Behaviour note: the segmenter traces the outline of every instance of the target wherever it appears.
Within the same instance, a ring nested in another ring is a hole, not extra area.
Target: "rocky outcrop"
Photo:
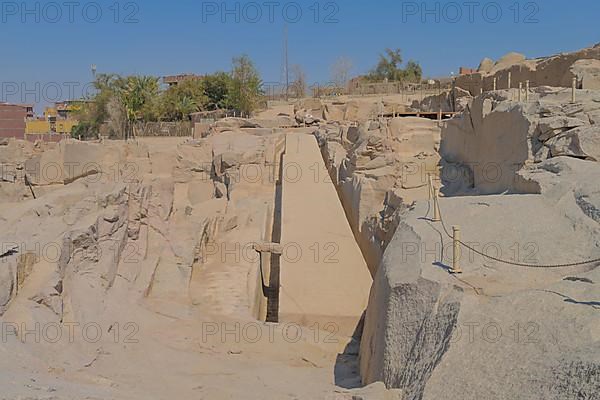
[[[474,96],[479,95],[481,89],[488,91],[493,89],[493,80],[496,79],[497,89],[508,89],[508,74],[511,73],[511,88],[517,88],[519,83],[529,80],[532,87],[546,86],[565,87],[571,87],[573,78],[578,77],[579,88],[586,89],[594,89],[598,87],[597,60],[600,60],[600,45],[570,53],[565,53],[549,57],[529,60],[517,53],[511,53],[503,57],[490,69],[486,68],[473,74],[459,76],[456,80],[456,86],[469,91]]]
[[[42,321],[98,321],[118,302],[156,299],[201,304],[209,297],[212,302],[223,302],[223,312],[236,312],[247,316],[256,311],[255,299],[261,297],[257,265],[252,258],[233,263],[226,263],[221,252],[239,244],[244,237],[249,243],[262,240],[267,211],[275,196],[276,144],[282,141],[278,134],[265,135],[242,132],[236,125],[240,120],[236,119],[222,132],[215,131],[204,139],[181,142],[173,151],[153,150],[134,142],[83,143],[74,141],[29,149],[24,153],[6,154],[5,161],[24,166],[38,198],[5,209],[0,207],[1,221],[11,227],[1,233],[2,244],[14,243],[14,249],[5,245],[0,260],[7,265],[0,278],[0,315],[8,312],[15,321],[25,318]],[[236,286],[220,293],[213,282],[216,276]],[[60,255],[50,259],[42,256],[44,248],[51,248]],[[32,303],[45,307],[43,313],[31,313]],[[52,165],[57,173],[52,179],[47,173]],[[21,286],[27,290],[19,297]],[[231,282],[232,272],[238,277]],[[93,165],[92,170],[81,166]],[[11,141],[6,147],[16,146]]]
[[[600,90],[600,60],[596,59],[582,59],[576,61],[571,67],[571,72],[577,79],[581,83],[581,87],[585,89],[596,90]]]
[[[448,189],[455,186],[459,180],[467,180],[466,186],[480,193],[523,192],[536,192],[536,187],[523,180],[517,172],[528,165],[559,156],[566,156],[590,160],[600,160],[600,126],[597,122],[600,106],[598,93],[593,91],[578,91],[576,103],[570,103],[570,94],[563,90],[543,87],[534,89],[529,102],[515,101],[514,94],[508,91],[489,92],[477,97],[462,115],[447,122],[442,129],[441,154],[444,159],[442,176]]]
[[[429,222],[427,202],[419,202],[404,217],[386,250],[372,288],[360,350],[361,375],[365,384],[381,380],[390,388],[402,389],[406,399],[454,399],[507,398],[536,399],[542,397],[552,399],[581,398],[592,399],[600,388],[600,374],[598,337],[592,333],[598,329],[596,294],[600,280],[600,269],[596,263],[559,269],[525,268],[494,261],[462,247],[459,263],[464,273],[456,277],[446,271],[452,263],[452,240],[444,234],[443,225]],[[589,177],[600,172],[597,163],[562,157],[546,161],[528,174],[539,181],[543,195],[528,195],[444,198],[440,200],[446,226],[461,225],[463,242],[485,254],[510,261],[539,265],[575,262],[600,257],[600,231],[594,212],[599,206],[597,200],[598,183],[590,184]],[[586,194],[579,192],[584,186],[591,186]]]
[[[436,150],[439,138],[439,129],[434,121],[417,118],[393,118],[388,120],[374,121],[370,120],[356,126],[340,125],[332,125],[320,129],[316,134],[333,181],[337,186],[339,195],[362,252],[373,275],[379,264],[383,251],[391,239],[404,209],[416,199],[427,197],[427,173],[436,173],[438,160]]]
[[[450,282],[438,282],[423,278],[419,267],[421,254],[406,256],[404,245],[408,243],[420,243],[419,236],[407,225],[402,222],[386,251],[373,286],[365,319],[365,324],[361,344],[361,376],[365,384],[378,381],[384,382],[388,388],[402,388],[408,400],[421,398],[428,380],[450,345],[452,334],[458,318],[462,289]]]
[[[135,142],[130,142],[122,146],[116,144],[100,143],[93,143],[65,140],[48,149],[37,154],[27,160],[24,164],[24,172],[27,177],[28,182],[35,186],[45,186],[71,183],[79,179],[88,178],[88,181],[95,182],[135,181],[142,173],[149,172],[141,162],[148,159],[148,149]]]
[[[61,255],[57,266],[61,280],[63,307],[62,320],[75,321],[90,321],[91,315],[100,315],[104,312],[106,294],[114,284],[123,251],[127,243],[128,233],[128,197],[126,187],[115,187],[113,192],[97,198],[98,215],[91,225],[82,221],[75,229],[65,233],[63,237]]]
[[[315,124],[319,122],[323,119],[324,110],[324,106],[320,99],[314,98],[306,98],[298,101],[294,106],[294,115],[297,123],[304,125],[311,125]]]
[[[441,94],[427,97],[420,102],[416,100],[412,103],[412,108],[418,110],[428,112],[463,112],[468,106],[473,98],[468,91],[458,87],[456,87],[451,90],[442,92]]]
[[[528,101],[518,101],[515,91],[496,91],[477,96],[462,114],[444,123],[441,134],[440,159],[443,196],[440,200],[443,223],[431,222],[431,203],[417,201],[404,213],[377,269],[366,315],[360,353],[361,375],[365,384],[381,380],[389,388],[401,388],[406,399],[503,398],[538,399],[593,398],[600,388],[600,374],[598,336],[591,333],[598,329],[596,290],[600,280],[599,262],[584,262],[600,258],[600,187],[596,177],[600,172],[597,155],[599,133],[597,117],[600,101],[597,91],[577,90],[576,102],[571,102],[569,90],[542,87],[534,89]],[[458,262],[463,271],[460,276],[447,273],[453,264],[452,226],[460,226],[462,238]],[[567,267],[547,267],[573,263]]]

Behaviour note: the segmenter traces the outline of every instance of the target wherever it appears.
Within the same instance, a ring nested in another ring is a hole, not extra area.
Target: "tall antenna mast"
[[[287,23],[284,28],[284,62],[286,86],[286,101],[289,101],[289,69],[288,48],[288,28]]]

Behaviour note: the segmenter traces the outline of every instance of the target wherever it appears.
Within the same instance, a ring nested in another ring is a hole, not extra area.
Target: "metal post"
[[[433,184],[432,180],[431,173],[427,173],[428,192],[428,197],[429,201],[431,201],[433,196],[432,191],[433,193]]]
[[[461,241],[460,234],[460,226],[453,226],[453,260],[452,267],[449,273],[458,274],[462,273],[462,270],[460,266],[461,245],[460,242]]]
[[[511,86],[512,74],[510,70],[508,73],[508,89],[511,89]]]
[[[522,82],[519,82],[518,100],[520,103],[521,101],[523,85]]]
[[[452,81],[452,111],[455,112],[456,110],[456,90],[455,92],[456,86],[456,78],[453,78]]]
[[[439,193],[439,189],[435,188],[434,187],[433,192],[434,214],[433,221],[434,222],[440,222],[441,220],[439,206],[438,201]]]
[[[526,102],[530,101],[529,100],[530,81],[528,80],[526,80],[525,99]]]
[[[576,93],[577,81],[577,77],[574,77],[572,81],[572,102],[574,103],[576,100]]]

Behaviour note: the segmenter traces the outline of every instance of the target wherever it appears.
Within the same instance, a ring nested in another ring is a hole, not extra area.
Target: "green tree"
[[[160,99],[160,115],[161,119],[170,121],[177,120],[186,119],[189,114],[205,108],[209,101],[204,92],[204,84],[202,80],[198,79],[187,79],[174,86],[168,88],[162,95]],[[188,110],[186,115],[181,113]]]
[[[379,81],[386,79],[393,81],[399,80],[403,77],[403,73],[400,67],[403,61],[400,49],[395,49],[385,48],[385,54],[380,54],[380,58],[378,64],[371,72],[369,76],[372,80]]]
[[[401,53],[401,49],[393,49],[387,48],[384,54],[381,54],[379,61],[375,68],[366,76],[368,80],[376,82],[387,80],[390,81],[402,81],[419,82],[422,77],[422,70],[419,64],[412,60],[408,62],[406,68],[402,68],[403,59]]]
[[[197,111],[198,111],[198,105],[195,99],[185,96],[178,99],[176,105],[175,103],[175,108],[178,115],[178,119],[183,120],[187,119],[189,115]]]
[[[80,110],[75,113],[75,117],[79,122],[72,132],[74,137],[81,137],[86,139],[98,137],[101,125],[109,118],[108,108],[107,107],[112,98],[116,96],[119,90],[119,84],[122,80],[118,75],[112,74],[98,74],[93,84],[94,90],[94,94],[85,100],[88,100]]]
[[[217,72],[210,75],[206,75],[203,80],[204,93],[207,99],[207,103],[206,106],[208,110],[215,110],[228,108],[229,96],[229,90],[232,85],[232,79],[230,75],[224,72]]]
[[[159,86],[157,78],[146,76],[131,76],[124,78],[119,83],[118,97],[125,111],[127,123],[126,130],[126,138],[130,136],[135,122],[143,119],[144,114],[151,110],[159,92]]]
[[[422,69],[420,65],[416,62],[412,60],[409,60],[405,69],[404,70],[404,80],[410,82],[414,82],[416,83],[421,82],[423,75]]]
[[[231,77],[231,81],[229,93],[229,104],[236,110],[244,114],[249,115],[259,107],[263,94],[261,87],[262,83],[260,76],[251,59],[246,54],[233,59],[233,67]]]

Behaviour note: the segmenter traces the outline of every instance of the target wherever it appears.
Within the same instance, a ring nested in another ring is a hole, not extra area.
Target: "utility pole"
[[[289,101],[289,67],[288,44],[288,28],[287,23],[284,28],[284,66],[285,76],[286,86],[285,90],[286,96],[286,102]]]

